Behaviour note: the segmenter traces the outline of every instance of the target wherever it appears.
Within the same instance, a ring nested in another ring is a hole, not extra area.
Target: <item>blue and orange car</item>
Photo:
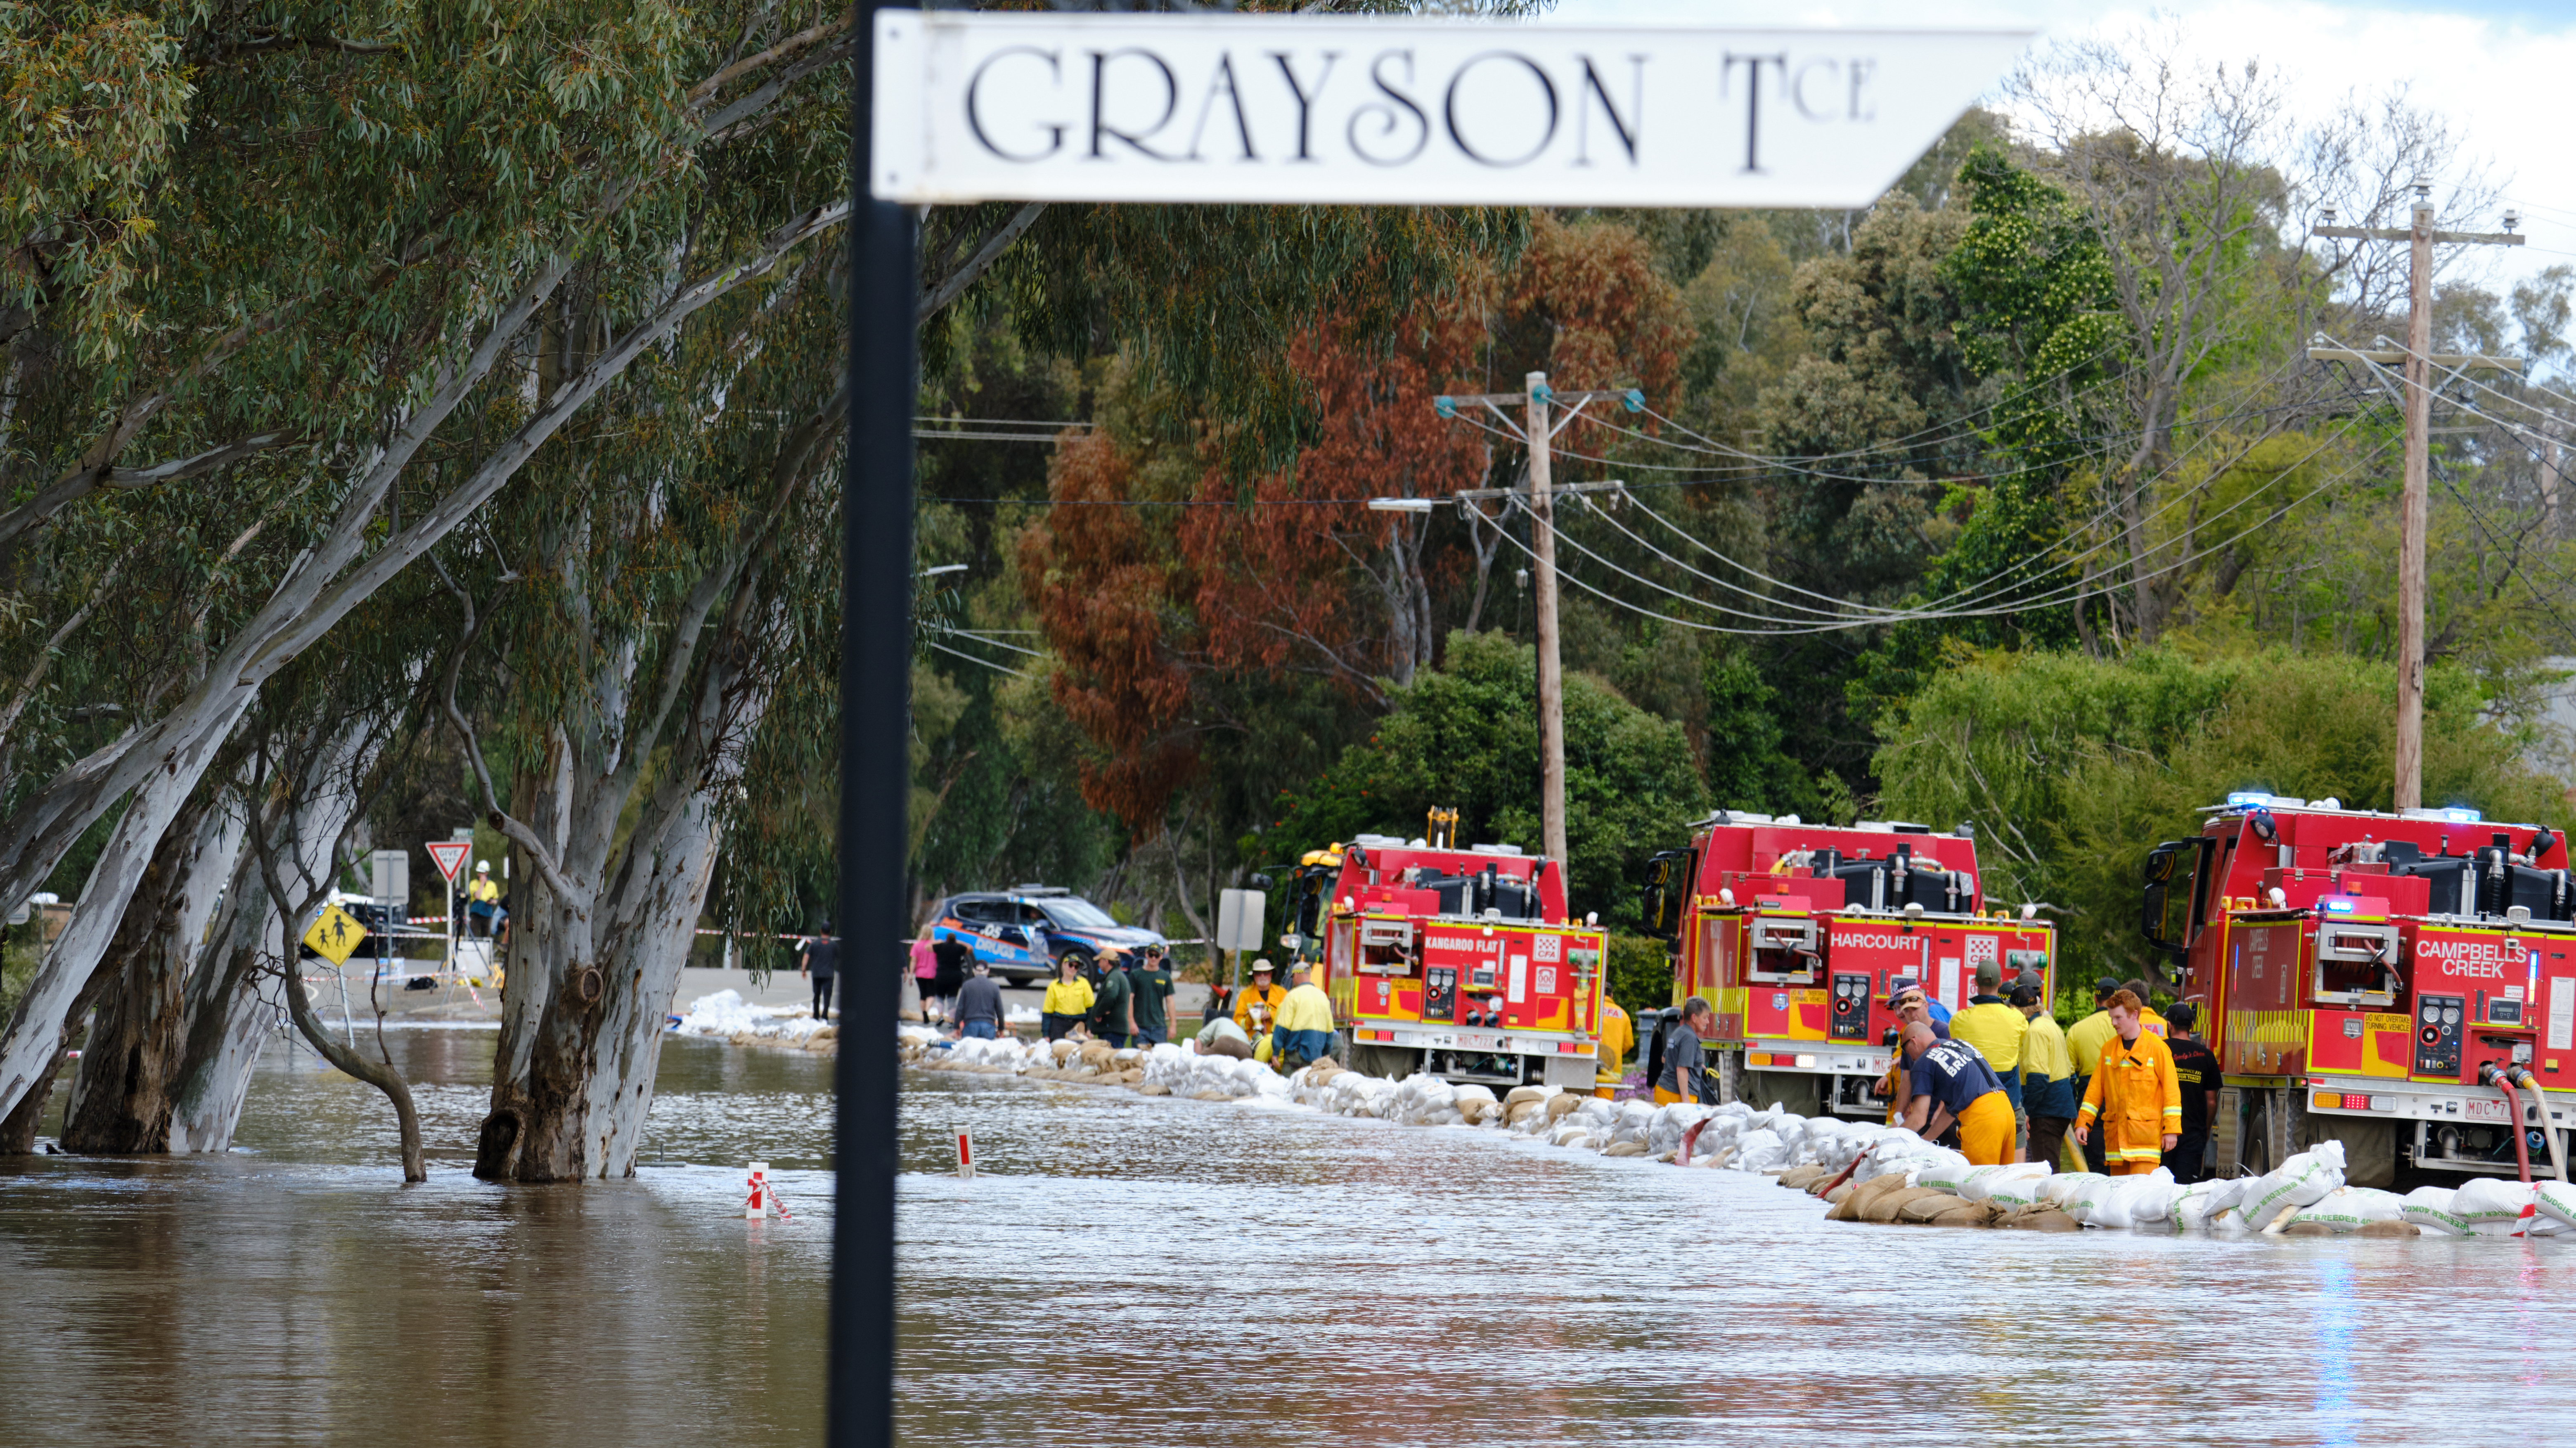
[[[1069,959],[1086,968],[1108,946],[1127,950],[1168,943],[1160,932],[1119,923],[1101,908],[1063,888],[1032,884],[1001,891],[962,893],[940,901],[929,932],[933,939],[954,938],[965,942],[996,976],[1016,983],[1041,982],[1052,976],[1057,961]]]

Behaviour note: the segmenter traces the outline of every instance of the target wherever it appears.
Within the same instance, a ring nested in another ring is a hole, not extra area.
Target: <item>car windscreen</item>
[[[1045,902],[1044,909],[1061,925],[1068,928],[1117,928],[1115,919],[1089,902],[1078,899],[1057,899]]]

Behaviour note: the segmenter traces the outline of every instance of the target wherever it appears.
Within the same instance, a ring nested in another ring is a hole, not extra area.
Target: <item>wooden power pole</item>
[[[1565,814],[1565,758],[1563,734],[1562,683],[1552,520],[1552,436],[1594,402],[1619,401],[1631,411],[1642,410],[1642,393],[1632,389],[1555,393],[1544,372],[1527,373],[1524,392],[1435,397],[1435,409],[1442,418],[1454,416],[1459,405],[1484,406],[1511,423],[1504,407],[1523,408],[1523,426],[1516,430],[1529,447],[1529,481],[1524,503],[1531,515],[1536,607],[1537,700],[1540,712],[1542,851],[1564,873],[1569,867]],[[1560,403],[1566,407],[1562,420],[1552,421],[1552,409]]]
[[[2314,228],[2318,236],[2366,240],[2405,241],[2410,245],[2409,307],[2406,343],[2401,353],[2320,347],[2309,349],[2311,359],[2403,362],[2405,449],[2400,521],[2398,679],[2394,758],[2394,807],[2401,811],[2421,806],[2422,722],[2429,511],[2429,432],[2433,366],[2508,366],[2498,359],[2431,355],[2433,245],[2440,244],[2523,245],[2524,238],[2512,232],[2514,217],[2507,215],[2508,231],[2497,235],[2435,231],[2429,182],[2417,181],[2409,226],[2405,229],[2328,226]]]

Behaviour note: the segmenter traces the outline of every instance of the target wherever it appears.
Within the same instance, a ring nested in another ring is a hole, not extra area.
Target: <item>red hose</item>
[[[2503,1071],[2495,1071],[2492,1082],[2506,1097],[2511,1121],[2510,1128],[2521,1183],[2527,1188],[2532,1185],[2532,1181],[2520,1101],[2510,1080]],[[2527,1191],[2513,1236],[2525,1236],[2536,1214],[2535,1204]]]

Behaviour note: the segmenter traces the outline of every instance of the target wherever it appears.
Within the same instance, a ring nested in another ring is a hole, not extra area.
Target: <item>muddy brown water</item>
[[[1732,1172],[1683,1172],[1499,1138],[1005,1079],[907,1075],[898,1426],[905,1442],[949,1444],[2171,1443],[2563,1443],[2576,1425],[2576,1241],[2266,1240],[1958,1232],[1824,1223],[1812,1200]],[[0,1444],[769,1444],[819,1441],[828,1235],[828,1061],[677,1040],[666,1051],[646,1162],[633,1183],[506,1191],[471,1181],[462,1150],[483,1107],[491,1033],[413,1029],[393,1035],[435,1144],[430,1184],[396,1185],[389,1122],[373,1093],[282,1049],[263,1062],[235,1155],[204,1161],[43,1158],[0,1164]],[[740,1220],[741,1161],[768,1158],[796,1221]],[[974,1130],[981,1169],[971,1184],[948,1173],[956,1127]]]

